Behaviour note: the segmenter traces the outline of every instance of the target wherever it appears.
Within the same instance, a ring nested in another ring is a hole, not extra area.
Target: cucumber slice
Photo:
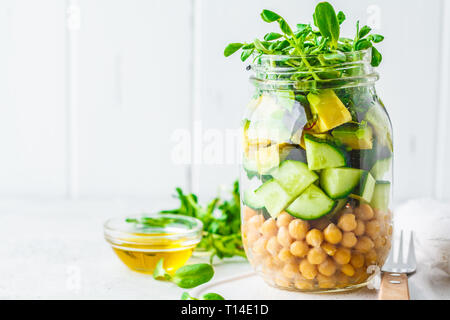
[[[335,206],[335,202],[331,199],[319,188],[315,185],[311,184],[299,197],[292,202],[292,204],[285,210],[290,214],[295,217],[305,220],[312,220],[317,219],[331,212]]]
[[[382,180],[385,174],[385,173],[389,171],[391,167],[392,157],[388,157],[390,158],[381,159],[376,161],[370,172],[375,179],[378,180]]]
[[[243,203],[247,206],[251,208],[256,210],[260,209],[264,207],[264,201],[252,190],[248,189],[244,191],[243,198]]]
[[[320,177],[320,184],[322,188],[330,198],[335,199],[339,199],[346,198],[359,183],[360,183],[361,177],[364,171],[359,169],[347,168],[331,168],[322,170]]]
[[[376,209],[378,209],[384,212],[387,212],[389,204],[390,198],[390,193],[391,183],[387,181],[377,181],[374,189],[373,196],[371,202],[371,206]]]
[[[290,160],[286,160],[281,164],[279,168],[275,169],[272,173],[272,175],[276,180],[286,191],[290,196],[295,197],[299,196],[308,186],[318,179],[318,175],[315,173],[309,170],[307,165],[303,162]]]
[[[370,203],[371,200],[373,195],[376,181],[373,177],[369,172],[365,172],[362,176],[361,181],[357,194],[363,200],[366,202]]]
[[[311,135],[306,134],[304,138],[305,142],[307,158],[308,166],[310,170],[316,170],[328,168],[342,167],[347,165],[346,157],[344,151],[339,148],[329,141],[319,139]]]
[[[293,199],[279,184],[278,182],[273,179],[266,182],[254,192],[259,199],[263,199],[264,206],[273,218],[276,218],[280,212],[284,210]]]
[[[383,106],[377,106],[373,106],[366,112],[365,118],[372,126],[376,134],[377,140],[383,145],[389,148],[392,153],[393,149],[393,145],[391,133],[391,125],[390,120]]]

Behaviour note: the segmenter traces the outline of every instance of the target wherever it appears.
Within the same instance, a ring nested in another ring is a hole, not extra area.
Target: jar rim
[[[249,78],[254,84],[265,90],[307,90],[325,88],[348,87],[352,87],[372,84],[379,79],[379,75],[374,70],[371,64],[372,53],[371,48],[362,50],[349,52],[339,52],[336,57],[330,56],[325,57],[324,54],[301,56],[279,55],[271,55],[263,54],[256,57],[250,67],[255,73]],[[308,59],[313,60],[317,64],[310,65]]]

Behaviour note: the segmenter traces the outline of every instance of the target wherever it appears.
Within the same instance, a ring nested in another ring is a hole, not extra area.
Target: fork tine
[[[397,264],[403,264],[403,230],[401,230],[399,244],[399,249],[397,261]]]
[[[416,267],[416,259],[415,255],[414,240],[413,233],[411,230],[410,240],[407,258],[407,263],[409,268],[411,268],[415,269]]]

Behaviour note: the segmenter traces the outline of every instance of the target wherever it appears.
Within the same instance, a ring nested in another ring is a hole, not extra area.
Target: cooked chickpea
[[[357,225],[354,231],[353,231],[356,236],[362,236],[364,234],[365,230],[365,223],[361,219],[357,219],[356,221]]]
[[[317,277],[318,284],[319,288],[328,289],[334,288],[336,285],[336,278],[331,276],[331,277],[320,274],[318,274]]]
[[[343,214],[339,219],[338,223],[338,227],[344,231],[353,231],[356,227],[356,219],[354,214]]]
[[[348,276],[350,276],[350,277],[354,275],[355,274],[355,270],[352,265],[348,264],[345,264],[341,266],[341,272]]]
[[[294,282],[294,286],[298,289],[303,290],[312,290],[314,287],[314,282],[305,278],[300,276],[301,277],[297,277]]]
[[[330,220],[328,218],[324,217],[321,218],[316,220],[315,220],[311,223],[314,228],[319,230],[323,230],[330,224]]]
[[[308,253],[309,248],[305,241],[296,241],[292,243],[290,247],[290,251],[294,256],[302,258],[303,257]]]
[[[273,256],[276,256],[279,252],[281,248],[281,246],[278,241],[277,238],[278,237],[273,236],[267,241],[266,248],[269,253]]]
[[[358,219],[365,220],[369,220],[373,218],[374,216],[374,212],[370,205],[364,203],[355,209],[355,213],[358,218]]]
[[[258,254],[260,255],[265,253],[266,249],[267,241],[267,239],[261,237],[253,244],[252,251],[253,253]]]
[[[315,278],[318,272],[316,266],[310,263],[309,263],[307,259],[304,259],[300,262],[299,269],[304,278],[311,280]]]
[[[324,262],[327,257],[326,253],[319,247],[315,247],[315,248],[310,249],[307,255],[307,259],[309,263],[314,264],[320,264]]]
[[[298,240],[302,240],[305,239],[307,233],[309,228],[309,223],[305,221],[299,219],[295,219],[290,222],[289,227],[289,232],[292,237]]]
[[[247,240],[247,244],[250,246],[257,241],[260,237],[259,233],[254,231],[249,231],[246,235]]]
[[[248,221],[251,217],[255,216],[258,213],[253,209],[249,207],[245,206],[244,205],[243,214],[243,219],[244,221]]]
[[[293,241],[292,237],[291,237],[287,228],[288,227],[281,227],[278,231],[277,238],[279,243],[284,247],[289,247]]]
[[[315,247],[319,247],[323,240],[323,235],[321,231],[317,229],[313,229],[309,231],[306,236],[306,242],[310,245]]]
[[[286,279],[283,277],[278,276],[278,277],[275,278],[275,284],[280,287],[288,287],[290,286],[290,282]]]
[[[248,225],[249,229],[259,230],[259,229],[265,221],[263,216],[261,215],[255,215],[248,220]]]
[[[342,246],[349,248],[351,248],[355,246],[358,240],[353,232],[344,232],[343,237],[341,243]]]
[[[328,258],[318,266],[318,270],[321,274],[326,276],[330,276],[334,274],[336,270],[336,265],[334,261],[330,258]]]
[[[279,228],[284,227],[288,227],[290,222],[293,220],[293,217],[289,214],[285,212],[282,212],[277,218],[276,223],[277,221],[277,225]]]
[[[384,236],[380,236],[378,237],[374,240],[374,244],[375,248],[379,249],[384,247],[386,243],[386,238]]]
[[[350,284],[350,280],[348,276],[343,273],[339,271],[335,276],[337,283],[338,286],[340,287],[344,287],[349,285]]]
[[[326,255],[332,256],[334,255],[337,249],[336,246],[327,242],[323,242],[325,243],[322,243],[321,248],[328,254]]]
[[[339,264],[344,265],[349,263],[351,258],[351,253],[350,249],[341,247],[342,248],[338,248],[334,256],[333,257],[336,263],[337,262]]]
[[[272,218],[270,218],[263,223],[260,230],[264,237],[269,238],[270,238],[276,235],[278,230],[276,223],[276,221]]]
[[[360,268],[364,266],[364,255],[360,253],[354,253],[351,258],[350,263],[354,268]]]
[[[365,255],[365,259],[366,263],[367,266],[371,265],[376,264],[377,260],[377,254],[375,250],[374,249],[370,249]]]
[[[298,272],[299,271],[299,267],[297,264],[293,263],[287,263],[289,264],[285,264],[282,270],[282,272],[285,277],[289,279],[293,279]]]
[[[363,236],[359,238],[357,244],[356,242],[355,249],[358,250],[360,252],[365,253],[369,252],[374,246],[374,244],[372,240],[368,237],[367,236]]]
[[[374,239],[379,235],[381,227],[380,228],[380,223],[376,220],[372,220],[368,222],[367,221],[365,233],[373,239]]]
[[[290,262],[295,259],[294,258],[294,257],[290,251],[290,250],[286,248],[282,248],[278,254],[278,258],[282,261],[288,263],[286,262]]]
[[[325,228],[323,232],[325,240],[331,244],[335,244],[339,243],[342,239],[342,233],[339,229],[335,224],[331,223]]]

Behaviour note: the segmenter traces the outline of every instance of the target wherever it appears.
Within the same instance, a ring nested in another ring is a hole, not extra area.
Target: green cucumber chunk
[[[388,157],[388,158],[377,160],[374,165],[370,171],[373,177],[377,180],[382,180],[385,174],[389,171],[391,167],[392,157]]]
[[[307,165],[303,162],[290,160],[286,160],[281,164],[279,168],[275,169],[272,173],[272,175],[275,179],[286,191],[290,196],[295,197],[299,196],[307,187],[319,178],[317,174],[309,170]]]
[[[373,208],[378,209],[384,212],[387,212],[389,204],[390,198],[390,193],[391,183],[387,181],[377,181],[374,190],[372,199],[370,203]]]
[[[320,176],[320,184],[322,188],[330,198],[335,199],[339,199],[346,198],[352,191],[360,182],[362,175],[364,171],[360,169],[348,168],[329,168],[321,171]]]
[[[370,203],[372,199],[376,182],[376,181],[373,177],[369,172],[364,172],[363,176],[362,177],[357,195],[363,200],[366,202]]]
[[[244,191],[243,198],[243,203],[247,206],[251,208],[256,210],[261,209],[264,207],[264,203],[263,199],[256,194],[254,190],[248,189]]]
[[[377,140],[383,145],[389,148],[392,153],[393,149],[393,145],[391,133],[391,126],[389,118],[383,106],[372,106],[367,112],[365,116],[365,120],[369,122],[372,126],[375,132]]]
[[[332,136],[337,139],[342,143],[348,146],[353,149],[372,149],[373,145],[373,139],[372,128],[365,122],[360,123],[347,123],[340,126],[336,128],[332,131]]]
[[[335,202],[326,195],[320,188],[313,184],[311,184],[299,197],[292,202],[292,204],[285,210],[290,214],[295,217],[306,220],[312,220],[317,219],[331,212],[335,206]]]
[[[347,163],[344,151],[340,149],[332,143],[326,140],[320,139],[308,134],[306,134],[304,138],[305,143],[308,166],[309,170],[318,170],[322,169],[329,168],[341,167],[346,166]]]
[[[276,218],[288,205],[293,199],[279,184],[278,182],[273,179],[266,182],[255,191],[255,193],[258,198],[263,199],[264,206],[273,218]]]

